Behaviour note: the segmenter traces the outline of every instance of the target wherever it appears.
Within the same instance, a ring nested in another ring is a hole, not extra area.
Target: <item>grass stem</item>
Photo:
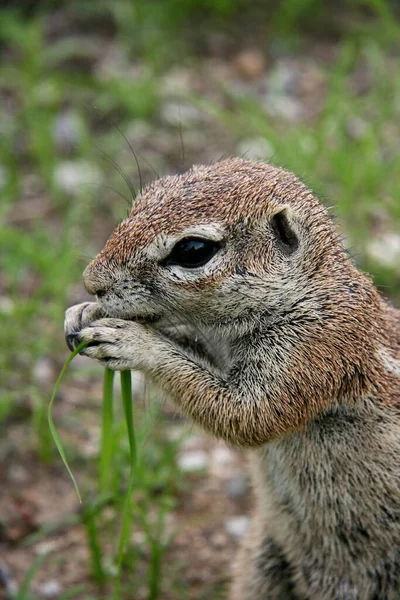
[[[113,397],[114,371],[105,367],[103,383],[103,399],[101,417],[101,439],[100,448],[99,471],[99,481],[100,493],[105,494],[111,492],[112,468],[113,444]]]
[[[127,492],[124,503],[122,519],[122,527],[119,541],[117,557],[117,564],[118,570],[113,599],[119,600],[120,596],[121,579],[122,573],[123,557],[126,544],[131,532],[132,516],[132,495],[134,487],[137,458],[136,442],[134,429],[132,399],[132,394],[131,371],[122,371],[120,375],[121,379],[121,389],[122,399],[128,435],[130,454],[130,473]]]
[[[52,415],[52,409],[62,380],[69,365],[76,355],[86,346],[86,342],[81,342],[69,356],[63,366],[55,384],[48,408],[47,417],[49,428],[61,458],[73,483],[80,503],[82,503],[82,501],[78,485],[68,463],[62,444],[55,427]]]

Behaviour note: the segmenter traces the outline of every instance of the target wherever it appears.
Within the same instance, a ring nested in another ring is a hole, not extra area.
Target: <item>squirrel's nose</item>
[[[106,292],[107,286],[98,269],[96,267],[95,269],[91,262],[86,268],[83,273],[83,282],[86,289],[89,294],[99,297],[103,296]]]

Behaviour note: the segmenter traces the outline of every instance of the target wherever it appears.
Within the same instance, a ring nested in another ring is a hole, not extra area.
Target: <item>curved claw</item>
[[[79,342],[79,333],[77,332],[75,333],[68,333],[65,337],[66,343],[68,347],[71,352],[74,351]]]

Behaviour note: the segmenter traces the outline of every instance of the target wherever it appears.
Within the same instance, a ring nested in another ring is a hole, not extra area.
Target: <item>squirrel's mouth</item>
[[[102,305],[102,316],[112,318],[118,318],[127,321],[137,322],[141,324],[148,325],[152,325],[156,323],[162,319],[163,315],[160,313],[142,312],[144,313],[135,312],[132,310],[117,310],[113,307],[109,307]]]

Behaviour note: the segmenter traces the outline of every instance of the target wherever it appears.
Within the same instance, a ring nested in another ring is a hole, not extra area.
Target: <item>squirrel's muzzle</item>
[[[112,274],[107,270],[97,264],[95,258],[86,268],[83,273],[83,283],[88,293],[100,297],[109,289],[112,282]]]

